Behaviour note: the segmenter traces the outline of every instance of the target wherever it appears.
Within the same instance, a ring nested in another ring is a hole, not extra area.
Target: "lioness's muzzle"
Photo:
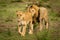
[[[26,22],[24,21],[20,21],[19,24],[21,26],[25,26],[26,24]]]

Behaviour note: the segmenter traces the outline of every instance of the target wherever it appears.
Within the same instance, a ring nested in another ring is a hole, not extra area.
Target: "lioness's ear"
[[[19,10],[15,11],[18,12],[19,12]]]
[[[17,10],[16,12],[18,12]]]

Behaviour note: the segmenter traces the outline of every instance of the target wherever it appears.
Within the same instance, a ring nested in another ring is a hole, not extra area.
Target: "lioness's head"
[[[19,11],[17,11],[17,15],[18,21],[19,21],[23,20],[24,16],[23,12]]]

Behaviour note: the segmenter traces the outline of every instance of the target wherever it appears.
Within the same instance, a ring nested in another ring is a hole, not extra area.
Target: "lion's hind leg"
[[[45,22],[45,26],[47,30],[48,28],[48,18],[46,17],[44,18]]]

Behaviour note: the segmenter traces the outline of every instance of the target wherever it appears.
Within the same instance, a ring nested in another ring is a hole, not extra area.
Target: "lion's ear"
[[[30,8],[34,7],[32,6],[31,4]]]

